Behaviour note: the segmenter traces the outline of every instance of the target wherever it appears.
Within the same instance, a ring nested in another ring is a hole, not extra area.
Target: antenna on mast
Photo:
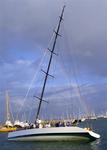
[[[63,17],[65,6],[64,4],[61,14],[57,28],[57,29],[58,30],[54,31],[55,35],[54,41],[52,47],[52,49],[47,48],[49,49],[47,50],[49,50],[51,54],[50,55],[49,62],[47,68],[47,70],[46,71],[42,70],[42,71],[45,75],[44,81],[41,94],[40,97],[35,97],[38,98],[40,100],[37,112],[36,117],[35,124],[37,121],[38,118],[39,120],[39,116],[42,102],[45,101],[45,102],[47,101],[43,100],[44,93],[47,81],[48,77],[49,76],[53,77],[53,76],[49,74],[49,72],[52,60],[53,56],[53,54],[57,55],[56,54],[54,51],[56,44],[57,37],[60,36],[59,31],[61,23],[62,19],[63,21]]]

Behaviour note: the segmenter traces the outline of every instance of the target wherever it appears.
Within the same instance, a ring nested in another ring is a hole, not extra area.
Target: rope
[[[81,101],[84,107],[85,111],[87,113],[87,115],[89,114],[89,109],[88,106],[85,104],[85,101],[84,101],[83,95],[81,94],[81,90],[79,85],[79,82],[77,78],[77,75],[79,72],[78,73],[76,68],[77,68],[77,64],[76,63],[74,63],[74,60],[72,54],[70,50],[70,53],[71,53],[71,61],[72,61],[73,70],[72,70],[75,78],[75,82],[76,82],[77,89],[79,93],[79,100],[81,104]],[[65,35],[66,36],[65,38],[67,43],[66,44],[68,48],[68,49],[71,49],[67,41],[67,36]],[[63,26],[64,27],[64,26]],[[65,33],[64,34],[65,34]]]
[[[30,91],[35,80],[39,71],[42,64],[45,58],[47,52],[46,50],[41,60],[37,70],[36,71],[34,75],[33,79],[32,79],[26,94],[23,101],[22,108],[21,106],[16,115],[16,121],[19,117],[19,115],[22,110],[23,107],[25,103]],[[49,46],[54,36],[54,32],[53,34],[50,41],[49,42],[48,46]],[[30,116],[30,115],[29,114],[29,116]]]

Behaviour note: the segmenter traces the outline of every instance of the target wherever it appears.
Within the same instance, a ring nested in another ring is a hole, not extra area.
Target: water
[[[82,143],[78,142],[73,143],[75,142],[16,142],[8,141],[7,138],[7,134],[0,134],[0,150],[107,150],[107,120],[105,119],[99,119],[97,120],[93,120],[86,123],[86,124],[90,124],[95,131],[101,135],[101,139],[99,140],[97,140],[93,142],[86,142],[88,143],[80,142]],[[81,126],[84,126],[84,123],[81,123]]]

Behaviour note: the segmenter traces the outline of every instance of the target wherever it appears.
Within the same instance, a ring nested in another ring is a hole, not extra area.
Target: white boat
[[[39,128],[39,125],[38,128],[30,129],[26,129],[9,133],[8,135],[8,139],[10,140],[21,141],[68,141],[77,140],[75,141],[82,140],[94,140],[100,138],[100,135],[95,133],[96,132],[91,131],[91,130],[78,127],[72,127],[74,126],[69,127],[65,126],[66,127],[53,127],[49,126],[48,128],[44,127],[45,128]],[[42,102],[46,102],[43,98],[46,85],[48,76],[53,54],[55,54],[54,50],[55,48],[57,38],[59,35],[59,30],[61,22],[63,19],[63,15],[65,6],[64,6],[61,13],[60,19],[58,24],[57,29],[55,32],[55,37],[52,49],[47,48],[49,50],[51,55],[50,56],[49,63],[46,71],[42,71],[45,73],[45,77],[43,86],[40,98],[36,97],[40,100],[39,102],[39,106],[37,112],[35,124],[39,124],[38,120],[40,119],[40,111]],[[51,74],[50,76],[52,76]]]
[[[6,120],[5,125],[7,127],[13,127],[13,125],[11,121],[10,120]]]
[[[26,122],[22,122],[18,120],[17,119],[14,123],[14,126],[18,128],[24,128],[29,127],[29,124]]]
[[[48,128],[39,128],[23,130],[13,132],[9,133],[8,138],[9,140],[22,141],[67,141],[88,140],[94,140],[100,138],[100,135],[97,134],[93,132],[86,129],[85,129],[78,127],[52,127]]]

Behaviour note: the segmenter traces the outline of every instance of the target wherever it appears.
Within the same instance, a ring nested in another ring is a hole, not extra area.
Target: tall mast
[[[6,91],[6,119],[9,120],[10,119],[9,110],[9,100],[8,91]]]
[[[39,117],[41,106],[43,100],[44,102],[43,98],[46,85],[49,74],[50,66],[52,61],[53,55],[54,53],[55,55],[54,51],[56,44],[57,37],[59,36],[59,31],[61,23],[61,22],[63,19],[63,15],[65,7],[65,6],[64,4],[61,14],[57,28],[56,32],[55,30],[54,33],[55,31],[55,36],[54,41],[52,47],[52,49],[47,48],[49,49],[47,50],[49,50],[51,54],[50,53],[50,57],[47,69],[46,71],[42,71],[45,73],[45,77],[43,85],[42,90],[40,97],[36,97],[40,100],[39,104],[36,116],[36,120],[35,123]]]

